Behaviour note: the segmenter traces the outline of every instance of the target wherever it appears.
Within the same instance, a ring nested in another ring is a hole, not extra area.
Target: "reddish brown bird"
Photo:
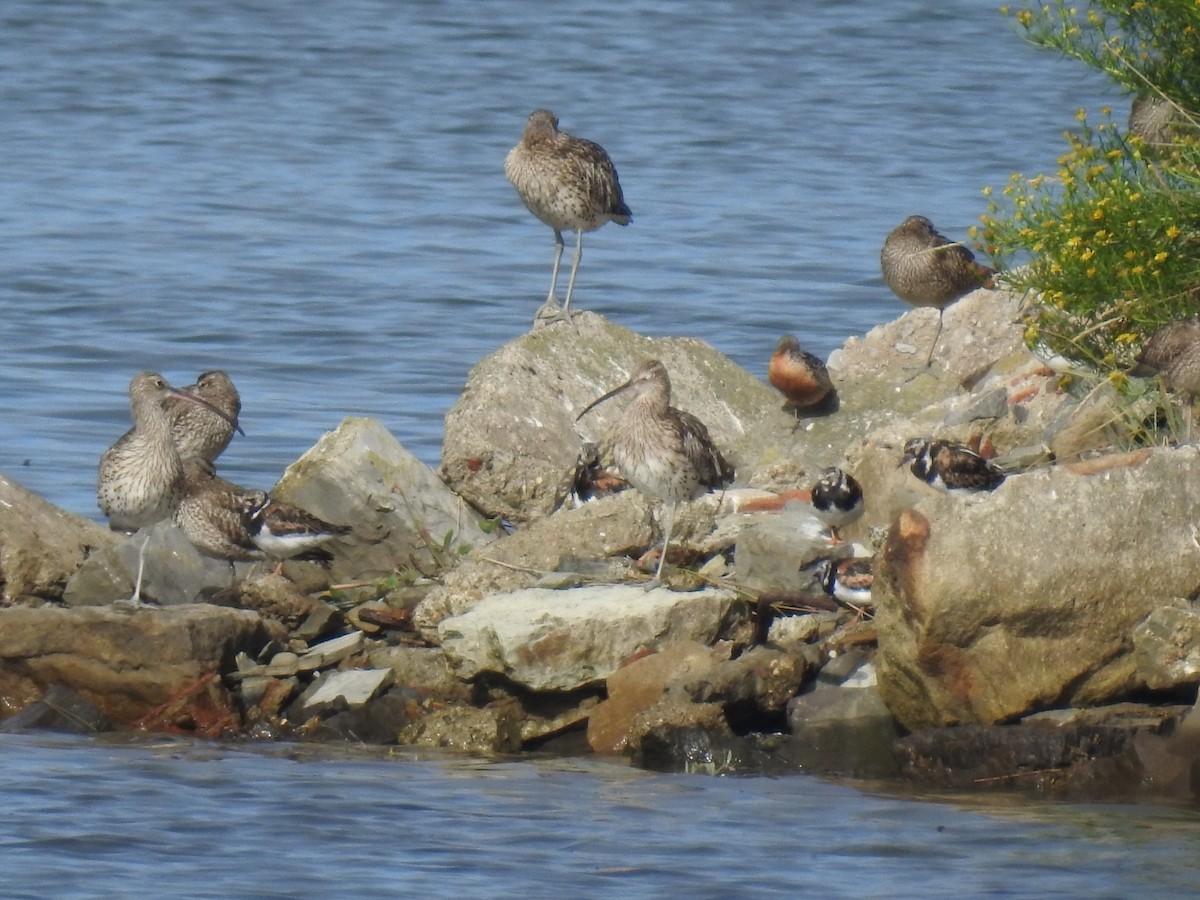
[[[788,335],[781,338],[771,358],[768,369],[768,381],[787,399],[787,407],[796,410],[807,409],[822,404],[831,397],[835,389],[825,364],[816,356],[801,349],[795,336]]]

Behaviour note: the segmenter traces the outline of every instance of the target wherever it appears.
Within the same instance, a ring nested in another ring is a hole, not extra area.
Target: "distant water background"
[[[602,143],[616,162],[635,223],[587,235],[575,302],[644,334],[700,336],[756,374],[784,331],[821,356],[905,309],[880,280],[877,254],[886,231],[914,212],[961,239],[983,209],[982,187],[1002,185],[1012,171],[1052,172],[1076,108],[1127,102],[1087,69],[1024,45],[991,3],[947,0],[567,3],[223,0],[8,0],[0,6],[0,422],[0,471],[68,510],[98,519],[93,486],[98,455],[128,426],[127,383],[136,370],[152,369],[183,385],[207,368],[227,369],[242,392],[244,430],[222,459],[222,474],[251,487],[270,487],[285,467],[346,415],[375,416],[427,464],[438,464],[443,420],[476,361],[526,330],[548,287],[552,233],[523,209],[501,170],[533,107],[554,108],[564,130]],[[1198,824],[1188,812],[981,801],[931,804],[808,779],[720,779],[646,774],[601,761],[515,762],[358,758],[310,760],[291,748],[264,752],[170,742],[150,746],[0,737],[0,830],[5,896],[359,896],[398,893],[468,896],[744,896],[818,891],[828,896],[1123,896],[1180,892],[1197,881]]]

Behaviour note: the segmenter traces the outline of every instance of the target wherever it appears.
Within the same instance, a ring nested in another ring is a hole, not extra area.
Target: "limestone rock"
[[[616,585],[559,591],[532,589],[490,596],[463,615],[443,620],[438,627],[440,643],[461,678],[470,679],[490,672],[535,691],[570,691],[605,681],[625,659],[639,652],[686,640],[707,644],[731,634],[749,637],[748,607],[729,592],[713,589],[680,594],[663,588],[645,592],[641,587]]]
[[[67,582],[93,549],[107,547],[120,540],[120,536],[97,524],[59,509],[5,477],[0,476],[0,602],[4,605],[61,598]]]
[[[305,691],[299,700],[300,711],[304,716],[315,715],[325,708],[336,705],[351,707],[362,706],[391,685],[393,677],[392,669],[353,669],[326,673],[314,681],[309,690]]]
[[[68,582],[62,600],[69,606],[92,606],[108,604],[131,596],[138,567],[139,548],[145,543],[143,570],[142,598],[164,605],[190,604],[223,597],[228,601],[236,594],[235,585],[250,572],[251,564],[244,562],[235,564],[204,555],[194,547],[181,530],[170,521],[164,520],[126,537],[118,536],[118,541],[92,554]]]
[[[273,497],[298,506],[330,522],[352,526],[353,534],[324,545],[334,555],[329,574],[334,581],[348,581],[401,568],[414,568],[425,573],[439,572],[456,564],[464,552],[491,543],[497,536],[482,529],[482,518],[447,488],[438,475],[413,456],[375,419],[348,417],[289,467],[271,492]]]
[[[1140,666],[1129,635],[1155,610],[1200,593],[1200,545],[1196,537],[1195,511],[1200,503],[1200,448],[1190,447],[1119,455],[1011,476],[991,494],[931,496],[897,517],[875,570],[880,689],[891,711],[910,730],[945,724],[1002,722],[1043,707],[1105,703],[1151,686],[1144,661]]]
[[[624,381],[635,364],[643,358],[658,358],[665,364],[672,381],[672,404],[701,418],[732,465],[739,468],[755,454],[745,449],[747,439],[769,421],[781,429],[790,427],[791,419],[781,412],[779,396],[770,387],[700,340],[679,338],[648,339],[590,312],[579,312],[573,317],[574,328],[538,328],[507,344],[472,368],[464,393],[447,415],[440,472],[452,488],[483,512],[522,524],[549,515],[565,498],[583,441],[600,441],[624,410],[622,401],[602,405],[577,424],[574,418],[589,402]]]
[[[634,556],[641,554],[654,540],[649,506],[634,492],[623,493],[594,501],[576,509],[561,509],[550,518],[535,522],[466,559],[423,599],[414,611],[413,622],[427,640],[438,641],[438,624],[447,617],[464,615],[487,595],[529,588],[545,575],[573,567],[577,560],[623,555]],[[684,535],[687,529],[681,524],[679,531]]]
[[[160,610],[108,607],[12,609],[0,610],[0,693],[7,709],[18,709],[40,698],[53,685],[66,686],[118,724],[129,725],[206,675],[229,670],[238,651],[253,651],[265,640],[261,619],[253,613],[201,604],[176,606]]]
[[[1180,599],[1171,604],[1156,608],[1134,629],[1132,635],[1138,680],[1153,690],[1167,690],[1178,687],[1194,686],[1200,682],[1200,612],[1192,602]]]

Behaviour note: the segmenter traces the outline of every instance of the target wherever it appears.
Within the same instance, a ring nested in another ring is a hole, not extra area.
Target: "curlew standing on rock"
[[[132,531],[170,516],[181,495],[182,463],[179,451],[172,437],[170,421],[162,403],[169,398],[200,407],[225,420],[231,428],[237,427],[225,414],[203,399],[174,389],[156,372],[140,372],[132,379],[129,390],[134,426],[102,455],[99,466],[97,493],[99,506],[108,518],[113,529]]]
[[[938,232],[927,217],[916,215],[907,218],[887,235],[881,253],[881,264],[884,279],[890,289],[905,302],[917,307],[933,307],[938,309],[938,325],[925,365],[929,367],[942,327],[945,307],[972,291],[987,284],[996,271],[975,261],[973,253],[960,243],[953,242]]]
[[[582,236],[611,220],[623,226],[632,222],[632,213],[624,201],[616,170],[606,151],[599,144],[558,131],[558,117],[547,109],[537,109],[530,114],[521,140],[507,155],[504,165],[505,174],[531,213],[554,230],[555,250],[550,290],[546,302],[534,319],[569,319],[571,298],[582,253]],[[556,285],[564,243],[563,230],[576,231],[576,247],[565,300],[560,311],[557,304]]]
[[[670,406],[671,388],[668,373],[660,360],[644,360],[632,370],[629,380],[593,401],[578,414],[576,421],[602,402],[627,392],[632,395],[612,439],[613,457],[622,475],[647,498],[662,503],[666,510],[662,553],[651,587],[660,583],[677,504],[697,498],[710,488],[722,486],[732,480],[733,472],[714,444],[707,429],[699,418]]]
[[[133,531],[171,516],[182,496],[183,464],[172,436],[170,421],[163,404],[169,397],[202,407],[223,418],[223,413],[201,398],[175,390],[156,372],[140,372],[131,379],[129,391],[134,426],[103,454],[99,464],[97,488],[98,504],[114,530]],[[144,539],[139,549],[137,573],[132,601],[139,602],[144,560],[145,544]]]

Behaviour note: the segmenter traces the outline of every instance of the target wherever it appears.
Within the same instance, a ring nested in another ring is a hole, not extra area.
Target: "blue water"
[[[242,393],[245,431],[222,458],[223,475],[260,488],[347,414],[376,416],[429,465],[438,464],[443,419],[475,361],[526,330],[547,289],[552,235],[524,209],[502,175],[502,162],[534,106],[554,108],[565,130],[601,142],[615,159],[635,223],[588,234],[574,302],[645,334],[701,336],[756,373],[784,330],[821,355],[905,310],[880,281],[877,252],[888,229],[919,212],[956,238],[984,211],[981,189],[1021,172],[1052,171],[1076,108],[1125,103],[1086,69],[1024,45],[989,2],[904,0],[872,5],[835,2],[541,3],[227,0],[8,0],[0,6],[0,304],[5,339],[0,361],[0,471],[71,511],[94,517],[97,457],[128,426],[127,381],[146,367],[184,384],[209,367],[229,370]],[[5,896],[350,896],[375,894],[705,896],[816,893],[839,896],[1075,895],[1093,897],[1180,893],[1197,880],[1197,823],[1184,811],[904,799],[814,780],[661,776],[603,763],[291,757],[299,751],[115,744],[0,737],[0,828]]]
[[[721,778],[645,773],[602,760],[497,762],[419,758],[401,751],[392,760],[357,752],[323,758],[302,747],[233,748],[172,741],[133,746],[0,735],[0,791],[6,811],[0,822],[5,898],[155,896],[275,898],[398,896],[477,897],[956,897],[979,896],[1111,898],[1185,896],[1193,891],[1200,820],[1184,810],[1022,803],[957,804],[920,802],[806,778]]]

